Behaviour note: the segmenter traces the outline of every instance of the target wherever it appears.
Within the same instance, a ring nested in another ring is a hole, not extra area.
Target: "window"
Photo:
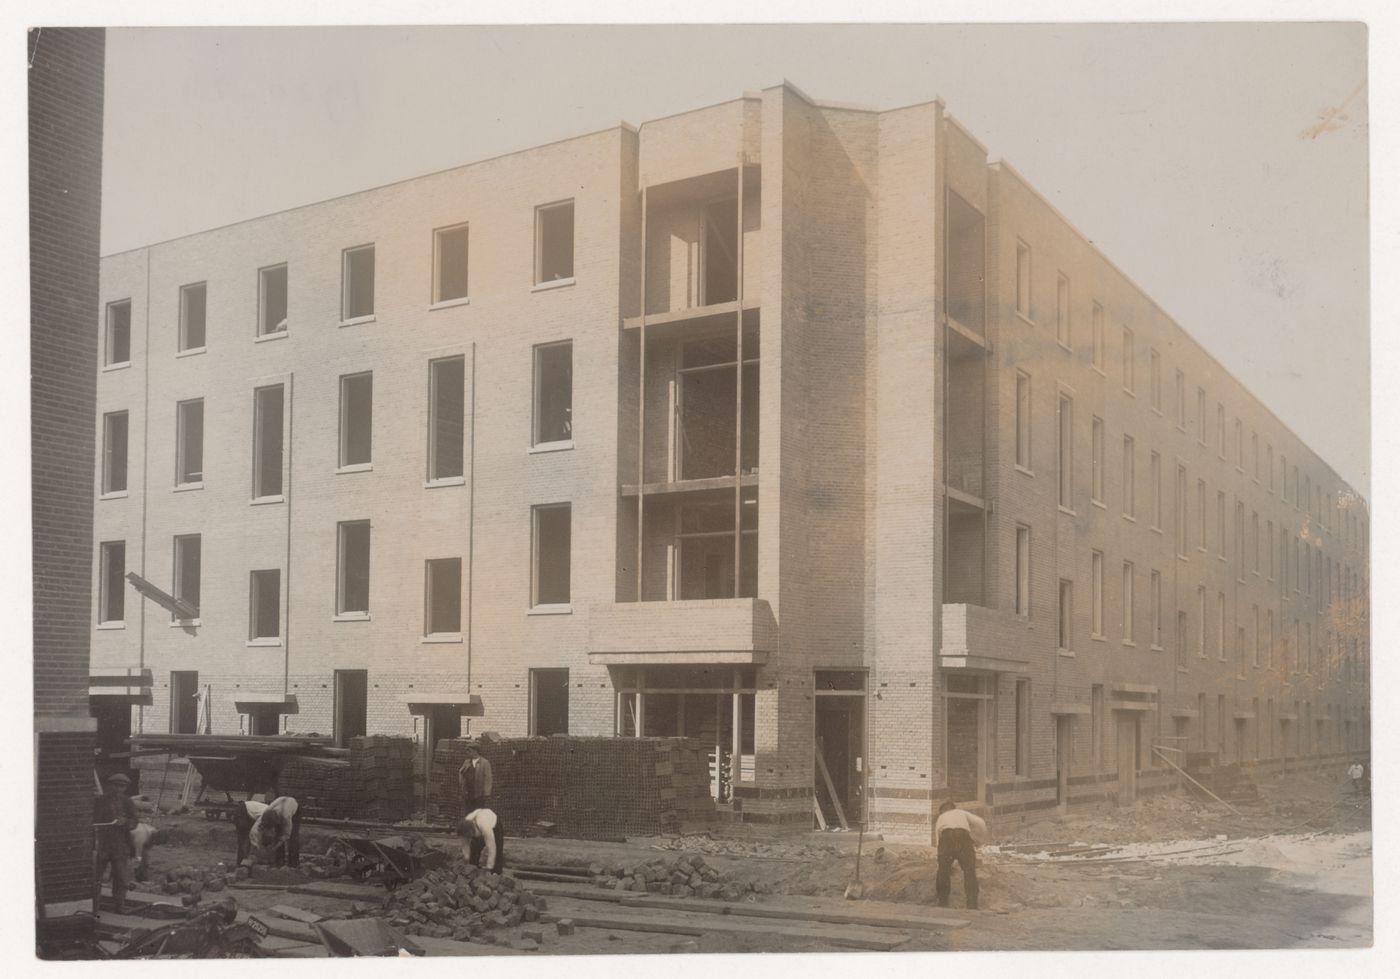
[[[179,486],[203,484],[203,434],[204,406],[202,398],[177,404],[177,467],[176,482]]]
[[[288,267],[284,264],[259,270],[259,307],[258,336],[267,336],[284,333],[287,329],[288,309]]]
[[[1271,444],[1266,446],[1266,466],[1268,473],[1268,488],[1271,494],[1275,488],[1275,473],[1273,463],[1273,449]]]
[[[1103,623],[1103,554],[1094,550],[1091,554],[1091,633],[1094,638],[1102,638],[1104,634]]]
[[[461,558],[430,559],[425,563],[425,636],[461,636]]]
[[[1218,660],[1226,660],[1225,634],[1226,636],[1225,597],[1223,592],[1217,592],[1216,614],[1217,618],[1215,639]]]
[[[1016,284],[1015,306],[1016,312],[1029,320],[1031,316],[1031,247],[1018,239],[1016,253]]]
[[[1298,465],[1292,466],[1293,500],[1296,509],[1302,510],[1303,501],[1300,495],[1300,487]]]
[[[1186,637],[1188,628],[1187,613],[1178,610],[1176,619],[1175,652],[1177,669],[1185,671],[1187,662]]]
[[[1015,553],[1016,568],[1014,609],[1017,615],[1029,615],[1030,611],[1029,601],[1030,579],[1030,545],[1031,535],[1030,528],[1023,525],[1016,526]]]
[[[1125,435],[1123,441],[1123,514],[1131,519],[1135,519],[1135,440],[1130,436]]]
[[[201,573],[201,538],[198,534],[178,536],[174,538],[174,559],[173,564],[174,598],[192,611],[191,620],[199,617]],[[173,614],[171,618],[179,618]]]
[[[1252,571],[1257,574],[1260,570],[1260,530],[1259,517],[1257,511],[1252,511],[1251,519],[1252,551]]]
[[[348,249],[343,252],[342,277],[342,322],[348,322],[371,317],[375,314],[375,246],[371,244]]]
[[[1260,479],[1260,461],[1259,438],[1257,432],[1251,432],[1251,449],[1253,478],[1257,483]]]
[[[103,449],[102,494],[121,493],[127,491],[129,415],[126,411],[106,413],[103,420]]]
[[[1204,586],[1198,586],[1197,591],[1198,618],[1197,641],[1197,656],[1203,659],[1206,655],[1207,609],[1207,601],[1206,590]]]
[[[1135,623],[1134,611],[1135,593],[1135,567],[1133,563],[1124,561],[1122,568],[1122,577],[1123,589],[1121,618],[1122,638],[1125,645],[1134,643]]]
[[[254,436],[253,495],[255,499],[282,496],[283,489],[284,386],[279,384],[256,389],[254,393]]]
[[[572,437],[572,341],[566,341],[534,347],[534,428],[532,445],[571,441]]]
[[[429,481],[461,478],[464,474],[464,436],[465,432],[464,411],[464,357],[454,357],[430,361],[429,392],[430,413],[429,422],[428,476]]]
[[[1257,670],[1261,664],[1260,649],[1261,644],[1260,623],[1260,612],[1258,604],[1252,605],[1253,633],[1253,665]]]
[[[1206,445],[1207,422],[1206,409],[1206,395],[1203,388],[1198,387],[1197,392],[1197,413],[1198,429],[1197,439],[1200,445]]]
[[[1059,579],[1058,622],[1058,649],[1067,652],[1072,650],[1073,636],[1072,624],[1073,608],[1072,582],[1067,579]]]
[[[178,350],[182,352],[199,350],[205,348],[206,338],[206,283],[198,283],[182,287],[180,291],[180,309]]]
[[[367,618],[370,610],[369,599],[371,544],[371,526],[368,520],[342,522],[337,525],[338,547],[336,616],[340,617]]]
[[[546,737],[553,734],[567,734],[569,727],[569,669],[530,669],[529,735],[536,737]]]
[[[1243,677],[1245,665],[1246,631],[1245,627],[1241,625],[1236,627],[1235,638],[1235,661],[1237,669],[1237,676]]]
[[[255,570],[250,573],[250,612],[249,641],[280,639],[280,569],[267,570]]]
[[[1162,645],[1162,600],[1161,575],[1159,571],[1153,570],[1150,575],[1151,629],[1151,647],[1160,649]]]
[[[536,284],[572,280],[574,276],[574,202],[570,200],[536,208]]]
[[[1130,394],[1135,393],[1134,366],[1135,355],[1134,346],[1134,334],[1130,329],[1124,328],[1122,333],[1123,389]]]
[[[101,542],[99,566],[100,579],[98,620],[99,624],[124,623],[125,549],[125,541]]]
[[[1288,488],[1288,466],[1286,456],[1280,454],[1280,479],[1282,486],[1282,498],[1284,502],[1288,502],[1289,497]]]
[[[1101,418],[1095,417],[1092,420],[1091,459],[1091,495],[1094,502],[1103,503],[1104,493],[1104,424]]]
[[[1150,385],[1151,407],[1160,414],[1162,410],[1162,387],[1160,353],[1155,349],[1150,349]]]
[[[104,366],[124,365],[130,362],[131,317],[131,304],[129,299],[111,303],[106,307],[105,348]]]
[[[1185,376],[1183,371],[1177,370],[1175,374],[1176,418],[1177,428],[1184,431],[1187,423],[1187,418],[1185,396]]]
[[[1026,373],[1018,371],[1016,375],[1015,456],[1016,465],[1028,471],[1031,467],[1031,379]]]
[[[342,376],[340,380],[340,416],[339,465],[341,469],[368,467],[372,462],[372,448],[373,378],[372,371],[358,374]]]
[[[1223,403],[1217,403],[1217,446],[1219,459],[1226,459],[1226,417]]]
[[[1104,308],[1096,301],[1091,308],[1091,346],[1092,366],[1102,373],[1104,369]]]
[[[466,299],[468,295],[468,247],[469,243],[468,226],[463,224],[453,227],[441,229],[434,232],[434,273],[432,302],[436,304]]]
[[[1234,556],[1237,575],[1237,579],[1243,581],[1245,577],[1245,568],[1246,544],[1244,524],[1244,508],[1242,503],[1237,500],[1234,515]]]
[[[1238,470],[1244,471],[1245,458],[1242,422],[1236,418],[1234,429],[1235,433],[1236,451],[1236,466]]]
[[[1029,775],[1031,742],[1030,734],[1031,714],[1030,680],[1016,680],[1015,695],[1016,718],[1015,723],[1016,762],[1015,775],[1020,776]]]
[[[1224,491],[1217,491],[1217,522],[1218,544],[1218,556],[1223,559],[1226,555],[1226,501]]]
[[[571,505],[564,504],[533,507],[533,566],[531,606],[567,606],[571,599],[570,583],[571,569]]]
[[[1197,480],[1197,508],[1199,524],[1198,529],[1198,548],[1202,551],[1207,550],[1207,517],[1206,502],[1207,496],[1204,480]]]
[[[1154,451],[1150,455],[1151,526],[1156,529],[1162,529],[1162,509],[1161,464],[1160,455]]]
[[[1070,349],[1072,341],[1070,317],[1070,282],[1062,273],[1057,280],[1056,337],[1058,344],[1066,349]]]
[[[1069,397],[1061,395],[1059,399],[1058,456],[1059,505],[1067,509],[1072,509],[1073,503],[1072,453],[1073,403]]]
[[[1273,669],[1273,654],[1276,640],[1274,614],[1273,610],[1269,609],[1266,613],[1266,617],[1268,633],[1266,652],[1266,664],[1269,669]]]
[[[1093,684],[1091,688],[1091,710],[1090,733],[1092,744],[1092,754],[1093,762],[1096,768],[1100,765],[1104,738],[1104,687],[1100,684]]]
[[[1186,556],[1189,536],[1188,521],[1187,478],[1185,467],[1178,466],[1176,475],[1175,502],[1176,511],[1175,518],[1176,552],[1180,556]]]

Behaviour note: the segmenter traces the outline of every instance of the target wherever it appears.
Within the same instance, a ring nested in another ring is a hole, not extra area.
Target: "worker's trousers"
[[[286,837],[278,842],[272,860],[274,866],[282,866],[284,862],[289,868],[297,868],[299,864],[300,829],[301,812],[300,807],[292,817]],[[234,810],[233,817],[236,839],[236,860],[239,865],[251,854],[250,832],[255,820],[244,804],[239,803]]]
[[[938,906],[944,907],[948,906],[951,887],[952,863],[957,862],[961,868],[967,907],[972,910],[978,908],[978,883],[976,873],[976,855],[974,843],[969,832],[961,827],[943,830],[938,839],[938,867],[936,879],[936,893]]]
[[[504,839],[503,822],[498,814],[493,832],[495,847],[495,858],[493,866],[488,869],[499,874],[503,867],[503,843]],[[469,864],[477,865],[485,848],[485,840],[478,836],[473,836],[468,840],[469,852]]]
[[[95,902],[100,901],[102,877],[110,864],[112,879],[112,894],[116,912],[122,914],[129,882],[129,843],[123,838],[119,842],[109,839],[109,834],[99,834],[96,844],[93,885]]]

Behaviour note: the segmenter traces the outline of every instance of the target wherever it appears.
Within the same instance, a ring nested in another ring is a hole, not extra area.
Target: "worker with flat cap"
[[[466,757],[458,771],[457,776],[462,793],[464,814],[479,808],[490,808],[493,789],[492,769],[489,761],[481,755],[478,745],[474,743],[468,743],[466,747]]]
[[[103,793],[94,799],[93,821],[95,841],[94,878],[94,907],[100,902],[101,882],[106,869],[110,866],[112,878],[112,895],[116,913],[123,913],[129,878],[130,833],[139,824],[134,804],[126,792],[131,780],[124,774],[119,772],[108,777],[103,786]]]
[[[935,838],[938,854],[938,866],[936,878],[936,896],[939,907],[948,907],[951,885],[952,864],[957,861],[962,872],[967,909],[978,909],[978,883],[976,873],[976,850],[973,838],[986,839],[987,827],[985,821],[975,814],[959,808],[951,801],[945,801],[940,807],[935,827]]]

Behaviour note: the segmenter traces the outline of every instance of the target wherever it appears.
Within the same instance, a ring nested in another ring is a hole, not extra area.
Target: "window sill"
[[[1092,641],[1099,642],[1106,642],[1107,640],[1106,634],[1098,633],[1091,633],[1090,637]]]
[[[108,621],[98,623],[94,626],[95,630],[102,631],[123,630],[127,627],[124,621]]]
[[[1028,326],[1035,326],[1035,322],[1029,317],[1025,311],[1018,309],[1014,310],[1014,312],[1016,317]]]
[[[1164,414],[1160,407],[1155,406],[1151,408],[1152,413],[1158,416],[1158,417],[1162,417]]]
[[[128,498],[128,491],[123,490],[121,491],[114,491],[101,494],[98,499],[101,501],[109,500],[124,499]]]
[[[1125,647],[1136,648],[1137,644],[1134,640],[1122,640],[1121,644]]]
[[[1164,647],[1158,643],[1154,643],[1149,646],[1149,650],[1153,652],[1164,652]]]
[[[1181,666],[1176,666],[1176,672],[1182,674],[1186,674],[1189,672],[1187,667]]]
[[[1077,515],[1076,511],[1060,503],[1057,508],[1060,513],[1069,516],[1076,517]]]
[[[287,338],[289,331],[285,328],[278,331],[255,335],[254,342],[259,343],[268,342]]]
[[[282,642],[280,638],[260,638],[246,641],[244,647],[255,648],[265,648],[282,647]]]
[[[1106,372],[1103,366],[1099,364],[1091,364],[1091,369],[1096,373],[1103,377],[1106,377]]]
[[[371,620],[371,615],[367,610],[362,612],[345,612],[334,614],[332,622],[359,622]]]
[[[527,615],[560,615],[571,614],[573,610],[571,604],[551,604],[549,605],[538,605],[530,607],[527,611]]]
[[[1178,560],[1189,563],[1189,557],[1185,554],[1180,554],[1180,552],[1177,556]]]
[[[425,480],[422,486],[426,489],[459,486],[465,486],[465,478],[464,475]]]
[[[1069,649],[1059,648],[1056,654],[1062,657],[1072,658],[1076,655],[1074,651]]]
[[[1035,477],[1035,472],[1031,469],[1018,463],[1014,464],[1015,470],[1027,476],[1031,477]]]
[[[526,450],[530,454],[541,454],[555,452],[572,450],[574,446],[572,439],[540,443],[531,446]]]
[[[536,283],[531,289],[532,293],[541,292],[575,285],[576,279],[572,277],[553,280],[542,283]]]
[[[1152,525],[1149,528],[1152,532],[1161,535],[1165,532],[1163,530],[1160,526]]]
[[[354,464],[346,466],[340,466],[335,470],[335,474],[348,474],[373,471],[373,463],[364,463],[362,464]]]
[[[193,619],[178,619],[172,620],[169,624],[171,628],[185,628],[189,627],[198,628],[202,623],[200,619],[197,618]]]
[[[1136,394],[1134,390],[1126,387],[1122,388],[1123,393],[1132,398],[1136,398]]]
[[[368,314],[368,315],[343,319],[338,324],[339,328],[372,323],[376,321],[376,314]]]
[[[205,354],[208,347],[202,346],[182,350],[178,351],[175,356],[179,358],[191,357]]]
[[[1091,499],[1091,505],[1100,509],[1106,510],[1107,506],[1105,501],[1095,499]]]
[[[126,361],[104,365],[101,369],[103,373],[129,369],[132,365],[131,361]]]
[[[451,299],[442,300],[432,303],[428,307],[430,311],[451,308],[468,305],[470,304],[470,297],[460,297]]]
[[[461,633],[439,633],[427,635],[420,638],[420,642],[424,644],[459,644],[463,642],[463,637]]]
[[[1074,352],[1072,347],[1064,343],[1057,340],[1057,347],[1065,353],[1072,355]]]
[[[285,502],[285,498],[282,494],[252,498],[249,504],[255,506],[261,505],[280,504]]]
[[[1128,513],[1123,513],[1122,515],[1123,519],[1133,523],[1137,522],[1136,518],[1132,515]]]
[[[173,492],[185,492],[202,490],[205,487],[203,481],[178,484],[173,488]]]

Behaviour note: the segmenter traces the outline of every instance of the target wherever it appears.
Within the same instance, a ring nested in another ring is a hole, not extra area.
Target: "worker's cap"
[[[130,780],[127,775],[119,772],[111,775],[106,779],[106,783],[110,785],[117,785],[124,786],[130,784]]]

